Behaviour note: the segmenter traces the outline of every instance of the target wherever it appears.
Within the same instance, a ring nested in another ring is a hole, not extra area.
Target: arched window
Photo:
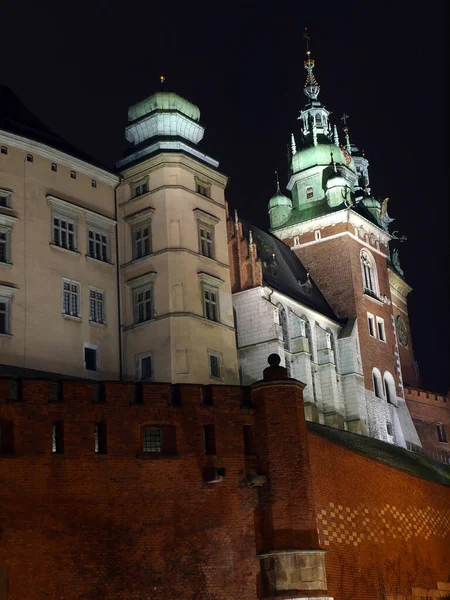
[[[308,186],[306,189],[306,198],[309,199],[313,197],[314,195],[313,188],[312,186]]]
[[[364,290],[370,294],[378,296],[378,284],[376,271],[375,262],[373,258],[370,253],[365,250],[362,250],[360,255],[362,274]]]
[[[382,399],[384,399],[383,392],[383,388],[382,379],[380,371],[376,368],[374,368],[372,372],[373,382],[374,392],[376,397]]]
[[[322,123],[322,119],[320,113],[316,113],[315,118],[316,125],[319,125],[319,127]]]
[[[289,350],[290,346],[290,341],[288,325],[287,314],[286,309],[280,304],[278,305],[279,317],[279,323],[281,327],[282,334],[284,346],[285,350]]]
[[[396,406],[397,406],[396,384],[394,378],[391,373],[386,371],[383,376],[385,392],[386,394],[386,398],[387,402]]]

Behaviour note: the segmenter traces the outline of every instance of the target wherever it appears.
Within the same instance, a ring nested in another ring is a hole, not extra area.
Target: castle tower
[[[198,107],[174,93],[160,91],[129,108],[126,137],[131,146],[130,151],[118,164],[123,180],[118,192],[121,303],[123,363],[124,378],[191,383],[218,383],[235,384],[239,382],[229,271],[224,190],[228,179],[218,171],[218,162],[200,151],[197,146],[204,134]]]
[[[336,125],[332,129],[329,122],[329,113],[318,100],[320,89],[313,72],[314,62],[308,47],[304,64],[308,75],[303,89],[308,101],[299,116],[303,143],[292,155],[289,183],[286,188],[292,193],[293,208],[285,223],[271,229],[274,234],[289,245],[302,261],[338,316],[348,318],[353,336],[340,340],[343,353],[342,389],[346,404],[346,419],[349,430],[360,432],[368,430],[372,436],[403,445],[408,441],[417,443],[418,437],[405,405],[396,326],[391,298],[391,286],[387,262],[392,235],[388,231],[389,218],[385,204],[370,195],[368,162],[351,143],[346,122],[341,141]],[[352,148],[357,152],[356,158],[352,156]]]

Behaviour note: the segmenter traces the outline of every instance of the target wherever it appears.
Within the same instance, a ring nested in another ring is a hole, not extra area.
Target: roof
[[[131,106],[128,111],[128,120],[131,122],[146,116],[155,111],[169,111],[174,110],[183,114],[194,121],[199,121],[200,117],[200,111],[198,107],[186,99],[172,92],[160,91],[147,98]]]
[[[343,446],[352,451],[371,459],[376,460],[415,476],[443,485],[450,486],[450,467],[419,454],[380,440],[314,423],[307,422],[308,430],[323,437],[336,444]]]
[[[334,312],[318,287],[312,279],[308,277],[308,272],[298,257],[287,245],[272,234],[264,231],[242,220],[243,232],[245,237],[249,240],[249,231],[252,230],[253,240],[257,248],[258,255],[262,263],[263,280],[265,284],[308,307],[339,323],[343,322]]]
[[[70,155],[78,159],[111,173],[115,172],[98,161],[80,150],[56,134],[25,106],[14,92],[6,86],[0,85],[0,129],[43,144]]]

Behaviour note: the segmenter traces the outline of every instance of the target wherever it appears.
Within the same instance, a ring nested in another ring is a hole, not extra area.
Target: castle
[[[347,126],[340,133],[320,100],[310,49],[305,59],[307,103],[299,115],[300,131],[292,135],[287,195],[278,187],[269,204],[270,232],[263,231],[229,212],[224,193],[227,181],[217,162],[198,147],[204,133],[198,107],[176,94],[162,90],[128,108],[127,153],[111,172],[51,132],[8,89],[0,89],[0,287],[0,473],[0,599],[39,598],[249,598],[415,598],[448,596],[450,567],[446,557],[450,520],[447,430],[450,426],[448,400],[415,390],[418,384],[406,300],[409,292],[389,228],[388,199],[380,201],[370,193],[368,160],[351,141]]]

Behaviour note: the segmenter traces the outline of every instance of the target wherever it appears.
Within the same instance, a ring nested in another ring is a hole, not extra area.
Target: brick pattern
[[[250,244],[243,235],[242,224],[237,217],[233,220],[228,218],[227,222],[228,246],[229,252],[231,287],[233,293],[243,290],[262,285],[262,265],[260,260],[257,256],[256,246],[254,243]]]
[[[405,388],[405,399],[412,418],[419,436],[423,449],[436,457],[443,456],[450,460],[450,394],[445,396],[411,388]],[[441,423],[445,430],[447,438],[447,442],[440,442],[437,431],[437,423]]]

